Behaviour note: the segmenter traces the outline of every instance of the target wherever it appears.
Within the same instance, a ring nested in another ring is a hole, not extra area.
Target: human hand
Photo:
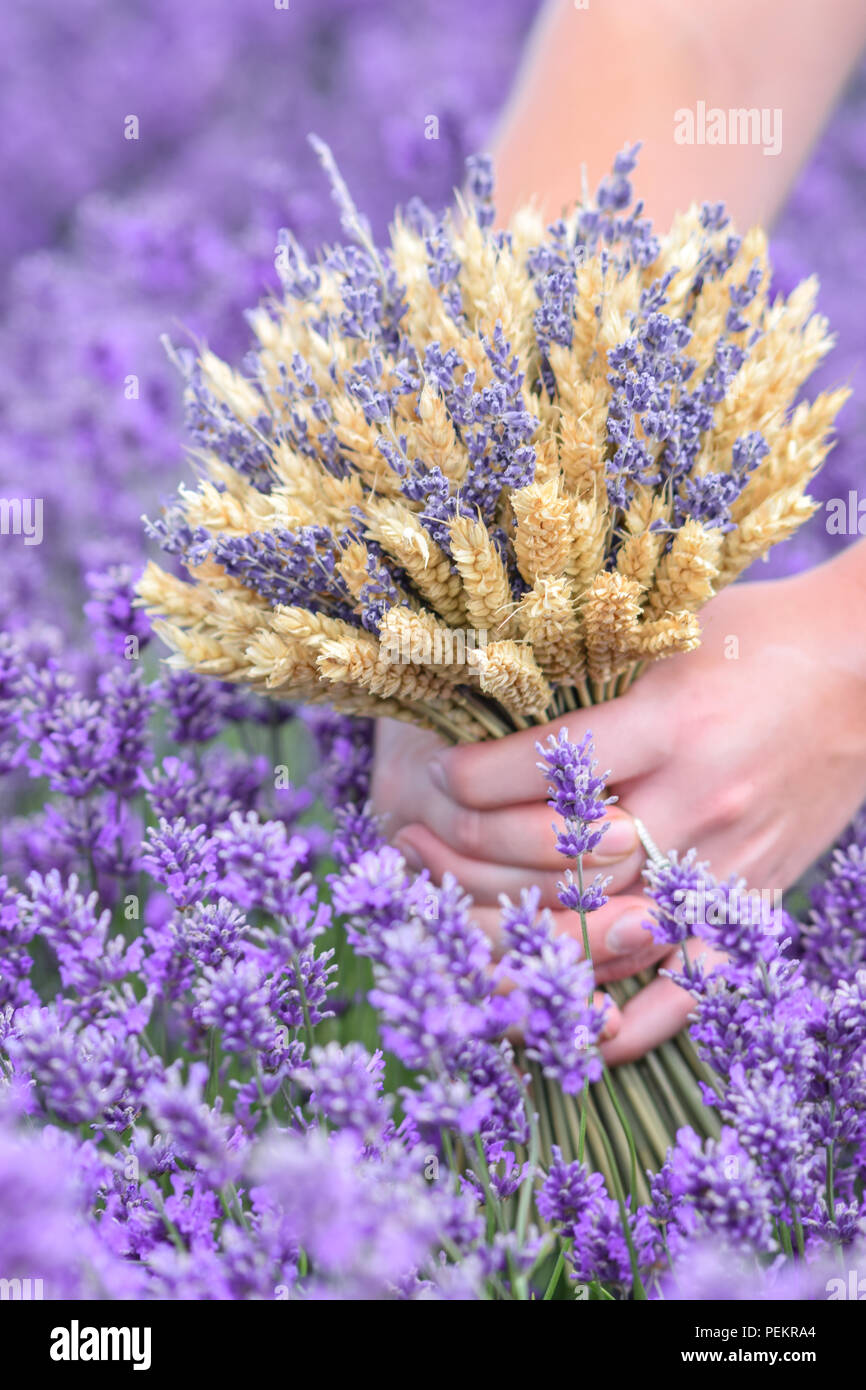
[[[624,698],[553,722],[578,738],[591,727],[601,769],[610,768],[620,805],[609,810],[611,828],[585,868],[613,874],[609,903],[589,918],[590,948],[599,982],[631,975],[664,956],[643,925],[647,914],[639,883],[644,860],[628,813],[642,819],[661,848],[684,850],[694,844],[719,878],[736,871],[754,888],[786,889],[838,834],[866,796],[866,646],[863,634],[863,546],[829,565],[794,579],[732,588],[707,605],[702,648],[650,669]],[[554,908],[563,862],[556,852],[534,743],[546,732],[532,729],[499,741],[446,750],[433,735],[382,723],[374,777],[374,805],[392,814],[389,829],[407,859],[427,866],[436,880],[449,868],[476,900],[479,924],[495,937],[498,896],[538,882],[545,903]],[[626,1005],[617,1038],[605,1049],[612,1064],[641,1054],[683,1025],[691,1000],[666,979],[657,979]],[[580,934],[575,914],[559,909],[553,913],[557,929]],[[691,956],[706,949],[692,942]]]

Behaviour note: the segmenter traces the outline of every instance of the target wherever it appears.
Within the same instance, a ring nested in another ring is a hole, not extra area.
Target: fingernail
[[[631,909],[618,918],[608,932],[605,939],[605,945],[610,954],[621,955],[631,954],[649,944],[651,939],[647,926],[647,913],[642,909]]]
[[[607,823],[609,827],[602,837],[593,855],[595,861],[602,863],[623,858],[635,852],[639,846],[638,836],[632,820],[630,816],[619,816]]]
[[[437,756],[429,761],[428,768],[430,778],[436,787],[443,791],[447,792],[448,789],[445,768],[441,757]]]
[[[601,1033],[601,1040],[608,1040],[615,1036],[618,1030],[619,1022],[615,1008],[609,1006],[607,1010]]]
[[[420,871],[423,867],[423,861],[415,848],[410,844],[398,836],[395,838],[394,845],[398,850],[408,867],[416,871]]]

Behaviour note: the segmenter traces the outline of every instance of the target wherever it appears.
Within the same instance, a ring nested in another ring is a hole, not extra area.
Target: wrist
[[[863,733],[864,755],[866,759],[866,538],[849,546],[839,555],[812,572],[815,581],[810,599],[817,632],[820,636],[823,664],[839,676],[843,693],[840,702],[843,708],[853,712],[855,721]]]
[[[861,650],[866,664],[866,538],[847,546],[841,553],[812,570],[798,575],[797,579],[809,587],[825,618],[834,628],[838,619],[843,624],[848,636],[848,644]]]
[[[813,660],[821,665],[830,685],[827,693],[834,705],[835,715],[851,728],[852,723],[862,731],[862,743],[866,753],[866,539],[854,543],[826,563],[792,577],[791,610],[796,644],[805,646]]]

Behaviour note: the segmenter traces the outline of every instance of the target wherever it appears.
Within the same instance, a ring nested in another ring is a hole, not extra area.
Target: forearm
[[[495,141],[501,220],[530,195],[538,196],[549,216],[557,216],[580,193],[580,166],[585,165],[590,188],[609,170],[617,150],[640,139],[644,145],[635,186],[655,221],[665,225],[675,211],[695,202],[724,200],[740,227],[771,221],[852,68],[866,35],[866,9],[861,0],[835,0],[824,6],[798,0],[628,0],[591,0],[588,9],[578,9],[567,0],[553,0],[543,13]],[[675,113],[701,103],[724,110],[751,110],[781,112],[779,153],[765,155],[761,144],[684,144],[675,142]]]

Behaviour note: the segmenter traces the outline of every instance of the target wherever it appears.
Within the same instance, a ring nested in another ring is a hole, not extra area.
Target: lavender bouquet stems
[[[685,1030],[674,1039],[657,1047],[646,1057],[604,1071],[604,1080],[587,1081],[579,1096],[564,1090],[557,1069],[540,1065],[531,1048],[518,1052],[518,1066],[524,1056],[532,1076],[532,1101],[538,1108],[545,1155],[549,1161],[554,1146],[570,1161],[579,1161],[602,1173],[611,1191],[618,1182],[635,1203],[650,1200],[646,1174],[661,1165],[678,1130],[686,1125],[705,1138],[717,1139],[721,1128],[716,1112],[706,1104],[702,1087],[716,1084]],[[574,867],[568,869],[560,893],[561,903],[579,915],[584,956],[591,961],[585,914],[607,902],[601,875],[589,886],[584,885],[582,857],[599,843],[606,827],[599,823],[612,797],[603,797],[605,779],[595,776],[590,734],[576,747],[569,742],[567,732],[538,745],[541,771],[553,779],[548,805],[567,821],[565,832],[555,830],[558,849]],[[607,983],[605,990],[620,1007],[653,978],[649,971],[630,979]],[[647,927],[652,924],[647,903]]]
[[[637,1203],[649,1200],[645,1174],[663,1160],[673,1134],[684,1124],[692,1125],[706,1137],[718,1137],[718,1119],[704,1102],[701,1086],[711,1083],[711,1074],[699,1058],[686,1033],[647,1058],[604,1071],[603,1081],[587,1086],[581,1102],[562,1091],[550,1075],[535,1069],[536,1096],[561,1151],[600,1170],[610,1184],[618,1183]],[[555,829],[558,850],[573,864],[560,887],[560,902],[579,916],[584,954],[591,961],[586,915],[606,903],[604,876],[598,875],[590,885],[584,881],[583,856],[593,850],[603,838],[605,808],[614,798],[604,795],[606,777],[596,775],[590,734],[578,745],[571,744],[565,732],[537,746],[542,759],[538,766],[550,779],[548,804],[565,822],[565,829]],[[607,986],[607,993],[621,1005],[652,977],[647,975]]]

